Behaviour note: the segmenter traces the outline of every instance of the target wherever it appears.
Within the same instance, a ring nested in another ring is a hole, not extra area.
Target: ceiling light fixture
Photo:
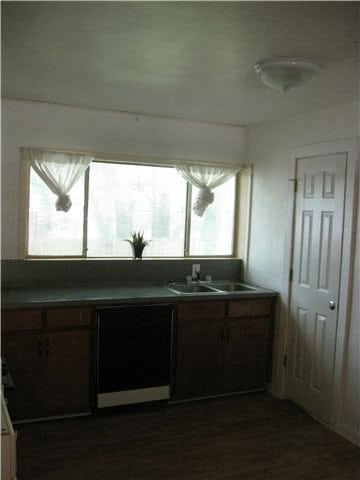
[[[289,92],[292,88],[303,84],[310,80],[313,75],[320,70],[320,65],[308,59],[297,57],[278,57],[258,62],[254,66],[254,70],[259,74],[261,79],[264,84],[272,88],[278,89],[285,93]]]

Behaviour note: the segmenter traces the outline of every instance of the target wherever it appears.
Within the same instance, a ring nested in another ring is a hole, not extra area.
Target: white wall
[[[330,109],[295,117],[261,127],[251,129],[249,133],[249,161],[254,164],[253,196],[250,239],[249,261],[246,275],[248,280],[266,287],[272,288],[282,293],[285,272],[283,270],[287,218],[289,178],[291,178],[290,162],[292,150],[298,146],[358,136],[359,124],[358,118],[359,104],[355,102]],[[359,386],[359,282],[354,283],[353,300],[349,339],[349,347],[347,359],[344,396],[341,400],[341,409],[339,421],[343,431],[353,437],[358,435],[359,423],[359,407],[360,403]],[[279,354],[275,359],[275,366],[273,388],[278,394],[282,368]],[[275,353],[282,351],[278,343],[283,329],[282,318],[278,313],[275,336]],[[357,240],[357,251],[360,249],[358,233]],[[280,312],[282,303],[280,300]]]
[[[245,161],[246,137],[246,130],[240,127],[191,122],[164,118],[125,114],[114,112],[90,110],[42,103],[8,100],[2,102],[2,135],[3,139],[2,162],[2,257],[8,259],[17,258],[18,245],[20,155],[19,151],[20,147],[40,147],[72,149],[105,154],[122,154],[158,157],[166,159],[183,159],[224,163],[240,163]]]

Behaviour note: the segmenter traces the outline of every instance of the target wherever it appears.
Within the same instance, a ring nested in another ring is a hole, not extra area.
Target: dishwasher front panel
[[[135,305],[133,306],[116,307],[97,309],[98,328],[98,408],[111,406],[170,398],[170,375],[173,309],[171,305]]]

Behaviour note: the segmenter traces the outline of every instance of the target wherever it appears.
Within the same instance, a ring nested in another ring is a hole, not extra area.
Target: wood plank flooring
[[[18,480],[275,480],[358,480],[360,476],[360,449],[315,421],[289,402],[279,402],[268,394],[261,393],[178,405],[149,407],[139,411],[125,411],[97,416],[38,423],[18,425]]]

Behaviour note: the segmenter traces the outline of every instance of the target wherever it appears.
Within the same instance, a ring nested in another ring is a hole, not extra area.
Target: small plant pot
[[[145,247],[144,245],[135,245],[137,246],[132,245],[133,257],[133,259],[138,260],[138,259],[142,259],[142,254]]]

